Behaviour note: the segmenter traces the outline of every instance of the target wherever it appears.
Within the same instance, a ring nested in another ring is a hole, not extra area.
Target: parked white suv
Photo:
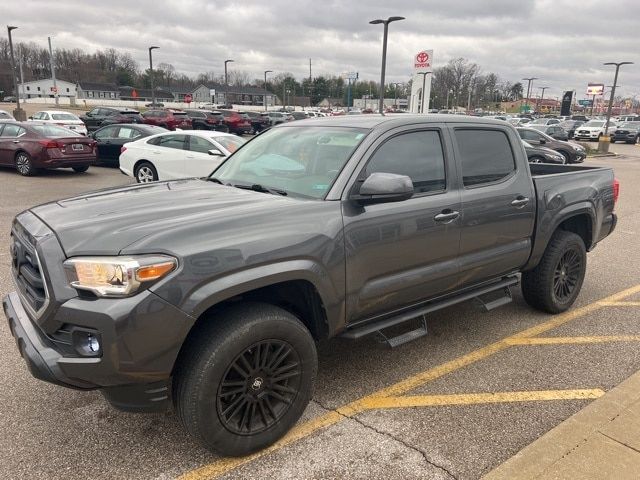
[[[574,133],[574,140],[598,140],[601,136],[606,134],[605,131],[606,120],[590,120],[577,128]],[[616,126],[615,122],[610,122],[609,127],[609,132],[615,131]]]

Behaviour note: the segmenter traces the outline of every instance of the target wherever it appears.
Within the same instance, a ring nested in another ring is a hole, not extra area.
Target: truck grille
[[[47,301],[47,293],[41,268],[38,260],[34,243],[27,240],[26,235],[20,235],[15,231],[11,233],[10,249],[12,268],[12,273],[22,298],[26,302],[26,306],[37,316],[46,305]]]

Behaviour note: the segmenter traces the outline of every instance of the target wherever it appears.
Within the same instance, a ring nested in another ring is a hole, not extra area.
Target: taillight
[[[614,178],[613,185],[614,205],[617,203],[619,197],[620,189],[620,183],[618,179],[616,178]]]
[[[48,149],[59,148],[64,148],[64,145],[54,140],[39,140],[38,143],[43,146],[43,147]]]
[[[126,146],[122,146],[120,150],[120,152],[121,154],[125,152],[127,150]]]

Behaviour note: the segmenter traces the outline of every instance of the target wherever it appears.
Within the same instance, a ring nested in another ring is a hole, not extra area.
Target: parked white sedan
[[[242,138],[235,135],[216,131],[190,130],[161,133],[128,143],[122,147],[119,160],[120,170],[127,175],[134,177],[138,183],[145,183],[160,180],[207,176],[231,154],[246,141]]]
[[[86,136],[88,132],[84,122],[79,117],[74,114],[65,111],[49,110],[36,112],[36,113],[28,119],[31,121],[35,121],[39,123],[55,124]]]

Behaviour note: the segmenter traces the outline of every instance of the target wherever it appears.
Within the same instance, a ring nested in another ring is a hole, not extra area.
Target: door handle
[[[517,208],[521,208],[527,205],[529,201],[528,197],[519,196],[514,200],[511,203],[511,205]]]
[[[13,139],[12,143],[16,144],[21,142],[18,140],[14,140]]]
[[[445,210],[444,211],[434,217],[435,222],[449,223],[458,218],[459,216],[459,212],[457,211]]]
[[[152,153],[156,154],[160,154],[162,152],[158,151],[152,151]]]

